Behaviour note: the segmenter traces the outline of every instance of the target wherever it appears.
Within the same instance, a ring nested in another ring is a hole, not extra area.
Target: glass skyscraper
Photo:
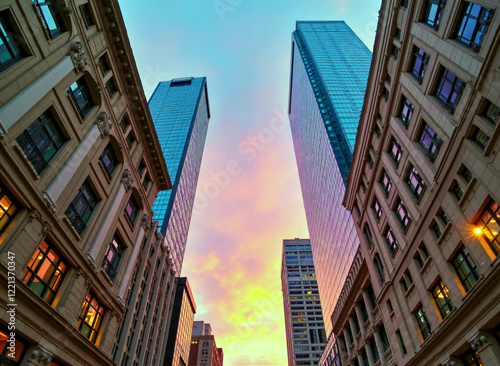
[[[208,99],[206,77],[194,78],[190,77],[171,80],[159,83],[148,103],[173,186],[172,190],[159,192],[153,207],[154,219],[158,220],[160,229],[171,250],[173,262],[173,267],[180,276],[193,206],[204,147],[210,114]]]
[[[298,21],[292,36],[292,56],[289,101],[289,116],[305,210],[321,299],[327,336],[332,332],[331,316],[355,254],[359,244],[359,240],[350,214],[342,205],[345,192],[345,185],[349,172],[359,119],[361,113],[372,55],[368,49],[349,27],[342,21]]]

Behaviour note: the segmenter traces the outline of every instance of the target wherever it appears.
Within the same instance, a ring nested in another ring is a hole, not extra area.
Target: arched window
[[[373,260],[376,269],[380,284],[383,284],[385,281],[384,274],[384,270],[380,257],[378,253],[376,253]]]
[[[373,237],[370,229],[367,223],[365,223],[363,227],[363,231],[365,238],[367,242],[368,249],[371,249],[373,246]]]

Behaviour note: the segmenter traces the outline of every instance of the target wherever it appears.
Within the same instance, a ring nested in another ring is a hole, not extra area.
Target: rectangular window
[[[407,352],[402,335],[399,329],[396,332],[397,337],[401,348],[402,355],[406,355],[407,353]]]
[[[470,349],[469,351],[464,354],[463,354],[461,358],[464,365],[465,366],[484,366],[484,364],[479,355],[477,351]]]
[[[103,261],[102,267],[103,269],[112,282],[115,279],[120,262],[124,248],[124,246],[118,237],[115,235],[112,240],[108,247],[108,249]]]
[[[432,226],[431,227],[437,238],[438,240],[441,236],[442,234],[442,232],[441,228],[437,222],[434,222]]]
[[[111,96],[112,96],[118,91],[113,77],[111,77],[106,83],[106,85]]]
[[[465,179],[467,183],[470,183],[473,177],[472,173],[471,172],[464,164],[461,169],[459,174]]]
[[[449,218],[443,209],[440,209],[440,210],[437,215],[441,220],[444,224],[445,226],[450,222]]]
[[[11,192],[3,185],[0,180],[0,234],[2,234],[12,221],[17,214],[19,210],[20,206],[19,204]]]
[[[409,0],[401,0],[401,6],[403,9],[407,9],[408,7]]]
[[[372,157],[370,153],[368,153],[367,160],[368,164],[371,170],[373,167],[373,161]]]
[[[489,136],[477,126],[474,126],[473,129],[472,136],[471,134],[471,139],[483,152],[489,140]]]
[[[385,238],[390,252],[392,256],[394,256],[399,246],[398,242],[396,240],[393,232],[391,228],[389,227],[386,232]]]
[[[476,222],[477,229],[481,229],[481,234],[483,238],[488,244],[491,249],[497,257],[500,253],[500,238],[499,234],[500,230],[500,208],[498,204],[492,199],[485,208]]]
[[[423,22],[430,26],[436,30],[440,29],[439,28],[440,20],[444,7],[446,3],[446,0],[427,0],[425,6]]]
[[[134,226],[137,217],[139,212],[139,206],[137,202],[133,196],[131,195],[129,200],[125,209],[125,213],[129,220],[132,226]]]
[[[102,165],[109,179],[112,179],[112,176],[115,169],[118,164],[118,160],[117,159],[116,154],[111,143],[108,143],[108,144],[99,158]]]
[[[453,309],[453,305],[448,290],[444,284],[441,279],[436,283],[436,284],[431,290],[431,292],[437,307],[443,319],[445,319]]]
[[[483,116],[487,118],[490,123],[496,124],[498,123],[500,108],[488,100],[483,111]]]
[[[377,221],[379,221],[382,215],[382,209],[380,204],[377,198],[375,196],[373,207]]]
[[[381,185],[386,197],[387,197],[392,187],[392,183],[390,179],[390,178],[385,170],[383,170],[382,175],[380,182]]]
[[[452,72],[444,67],[436,88],[435,94],[438,100],[450,113],[454,112],[459,100],[465,86],[465,83]]]
[[[85,22],[87,26],[88,27],[89,27],[96,24],[94,20],[90,9],[90,5],[87,3],[82,5],[81,4],[80,8],[82,12]]]
[[[146,168],[146,166],[143,160],[141,159],[137,168],[138,171],[141,176],[144,172]]]
[[[411,222],[411,218],[406,207],[405,206],[402,200],[400,199],[396,208],[395,212],[399,222],[404,230],[406,230]]]
[[[134,145],[135,141],[135,140],[134,136],[132,132],[130,132],[127,136],[126,138],[129,146],[130,148]]]
[[[10,344],[9,340],[11,331],[2,325],[0,325],[0,365],[4,366],[16,366],[27,363],[22,362],[24,358],[25,352],[29,346],[29,343],[25,340],[18,334],[16,334],[15,339],[14,345],[15,351],[13,352],[9,351]]]
[[[47,239],[45,239],[32,257],[24,272],[23,282],[35,292],[39,296],[51,306],[63,281],[67,266],[64,260],[53,247],[52,243]]]
[[[22,44],[23,42],[13,26],[13,21],[12,16],[8,10],[0,11],[0,72],[17,62],[24,56],[24,52]]]
[[[387,88],[384,87],[382,93],[382,95],[385,101],[387,101],[389,96],[389,90],[388,92]]]
[[[389,73],[387,73],[386,76],[386,81],[390,86],[391,81],[391,77]]]
[[[396,27],[395,33],[394,37],[395,39],[400,41],[401,39],[401,34],[402,32],[400,28]]]
[[[59,35],[65,30],[61,15],[61,10],[56,0],[32,0],[35,5],[42,20],[42,22],[49,38],[52,39]]]
[[[436,158],[442,143],[441,139],[439,137],[431,127],[424,121],[423,124],[419,139],[420,144],[423,148],[427,157],[428,157],[431,162],[434,162]]]
[[[375,124],[374,131],[378,139],[379,136],[380,138],[381,130],[378,124]]]
[[[458,26],[456,32],[456,39],[470,48],[475,52],[479,53],[483,37],[486,33],[489,25],[493,16],[493,11],[485,7],[481,7],[480,5],[468,2],[464,2],[462,13],[460,17],[461,21]]]
[[[414,166],[410,164],[410,166],[406,181],[407,184],[414,197],[418,200],[419,200],[425,187],[426,186],[424,181],[417,170],[416,170]]]
[[[93,192],[88,182],[85,182],[81,187],[72,202],[69,206],[65,213],[68,219],[72,225],[80,236],[86,227],[94,211],[98,201],[96,196]]]
[[[399,115],[406,129],[409,125],[414,109],[414,105],[412,105],[410,101],[403,95]]]
[[[466,292],[468,292],[478,280],[480,276],[478,269],[464,245],[462,245],[453,258],[451,262]]]
[[[452,192],[458,200],[459,201],[461,200],[464,194],[465,193],[463,189],[459,184],[459,183],[455,181],[455,183],[452,188]]]
[[[146,174],[144,178],[143,185],[146,190],[148,189],[149,184],[151,181],[151,180],[148,174]]]
[[[78,320],[77,327],[81,334],[85,336],[88,339],[94,344],[98,345],[100,328],[102,324],[102,320],[105,312],[105,309],[100,300],[91,292],[89,292],[86,297],[82,306],[81,312]]]
[[[128,131],[127,130],[130,125],[130,123],[127,116],[128,115],[124,115],[120,122],[122,126],[124,131]]]
[[[94,103],[90,95],[87,84],[83,76],[75,82],[65,91],[70,95],[79,114],[82,119],[83,119],[87,116],[94,105]]]
[[[392,44],[391,52],[391,56],[395,61],[397,58],[399,50],[397,46],[393,45]]]
[[[414,315],[421,333],[422,337],[424,341],[431,335],[431,329],[430,324],[426,317],[425,312],[422,305],[420,305],[416,311],[415,310]]]
[[[420,84],[422,83],[426,68],[427,64],[429,60],[429,55],[425,53],[421,48],[415,47],[411,66],[410,71],[412,75],[418,82]]]
[[[366,239],[368,248],[371,248],[373,245],[373,237],[370,229],[367,223],[365,223],[363,229],[363,231],[365,238]]]
[[[396,167],[398,167],[400,161],[402,156],[403,150],[401,146],[399,144],[397,140],[393,137],[392,140],[389,152],[392,158],[395,163]]]

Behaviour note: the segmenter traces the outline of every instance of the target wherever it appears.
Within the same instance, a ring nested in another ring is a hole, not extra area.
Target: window
[[[415,47],[411,67],[410,72],[420,85],[422,83],[426,68],[429,59],[429,55],[425,53],[421,48]]]
[[[67,266],[63,259],[53,247],[52,243],[47,238],[41,244],[37,251],[33,255],[24,272],[23,282],[28,286],[39,296],[51,306],[63,281]]]
[[[436,284],[431,290],[432,295],[439,311],[441,315],[442,319],[445,319],[452,310],[453,308],[452,302],[448,290],[444,284],[441,279],[436,283]]]
[[[446,213],[443,209],[440,209],[437,215],[441,220],[444,224],[445,226],[450,222],[449,218]]]
[[[382,186],[382,190],[383,190],[386,197],[388,196],[390,191],[391,191],[392,185],[391,179],[385,170],[386,169],[382,170],[382,176],[380,179],[380,185]]]
[[[430,26],[436,30],[438,30],[443,9],[447,0],[427,0],[424,12],[423,22]]]
[[[456,31],[456,39],[468,46],[475,52],[479,52],[482,39],[485,34],[493,16],[493,12],[492,10],[473,3],[465,2],[461,16],[461,21]]]
[[[407,9],[408,7],[409,0],[401,0],[401,6],[403,9]]]
[[[144,178],[143,185],[146,190],[148,189],[149,184],[151,181],[151,180],[148,174],[146,174]]]
[[[455,196],[458,200],[459,201],[461,200],[464,194],[465,193],[463,189],[459,184],[459,183],[455,181],[454,185],[452,187],[451,191]]]
[[[110,243],[106,254],[103,261],[102,267],[105,272],[108,276],[111,281],[115,279],[120,261],[124,250],[124,246],[117,236],[115,235]]]
[[[91,292],[89,292],[86,297],[84,301],[80,315],[78,320],[77,327],[81,334],[83,335],[93,343],[97,345],[99,340],[99,333],[105,311],[105,309],[98,298]]]
[[[399,115],[406,129],[409,125],[414,109],[414,105],[403,95],[400,109],[400,113]]]
[[[132,132],[130,132],[127,136],[127,138],[126,138],[130,148],[134,145],[135,141],[135,139]]]
[[[430,324],[427,319],[422,305],[420,305],[414,313],[414,315],[421,333],[422,337],[424,341],[429,337],[431,333],[431,329]]]
[[[394,311],[391,301],[388,299],[386,303],[387,303],[387,306],[390,314],[392,314]]]
[[[423,124],[419,139],[420,144],[423,148],[427,157],[428,157],[431,162],[434,162],[436,158],[442,143],[441,139],[439,137],[431,127],[424,121]]]
[[[391,144],[389,152],[392,158],[395,163],[396,167],[397,168],[401,159],[403,151],[402,147],[399,144],[397,140],[393,137],[391,143]]]
[[[442,232],[441,228],[437,222],[434,222],[431,227],[431,228],[435,234],[438,240],[441,237],[442,233]]]
[[[473,129],[472,136],[471,134],[471,139],[480,149],[484,151],[489,139],[489,136],[477,126],[474,126]]]
[[[395,33],[394,37],[395,39],[400,41],[401,39],[401,34],[402,32],[400,28],[396,27]]]
[[[377,198],[375,197],[373,206],[374,212],[375,210],[375,215],[377,219],[377,221],[379,221],[382,215],[382,209],[380,204]]]
[[[64,143],[66,139],[57,125],[50,111],[47,111],[39,117],[22,133],[18,136],[16,140],[26,156],[39,175],[46,167]]]
[[[398,49],[395,45],[392,45],[391,50],[391,57],[395,60],[397,60],[399,51],[399,47]]]
[[[413,283],[413,280],[410,272],[408,271],[410,270],[406,270],[401,280],[401,283],[403,287],[405,292],[408,292]]]
[[[384,87],[382,91],[382,95],[385,101],[387,101],[387,100],[389,96],[389,90],[388,92],[387,88]]]
[[[108,90],[111,96],[112,96],[118,91],[115,83],[113,77],[111,77],[106,83]]]
[[[366,191],[366,184],[365,184],[363,179],[361,179],[360,186],[364,194]]]
[[[466,181],[468,183],[470,183],[473,177],[473,176],[469,169],[464,165],[463,165],[459,173]]]
[[[390,347],[390,342],[389,342],[385,328],[383,324],[381,324],[379,328],[380,335],[382,340],[382,343],[384,352],[388,350]],[[388,304],[390,305],[390,300]],[[391,304],[391,308],[392,309],[392,306]],[[393,311],[391,310],[391,312]]]
[[[419,200],[425,187],[425,183],[417,170],[416,170],[414,166],[410,164],[409,171],[407,176],[406,181],[407,184],[414,197],[418,200]]]
[[[464,366],[484,366],[484,364],[480,357],[478,353],[472,349],[470,349],[470,350],[461,356]]]
[[[88,182],[85,182],[81,187],[72,202],[69,206],[65,213],[68,219],[72,225],[79,235],[81,235],[86,226],[90,219],[94,211],[98,201],[96,196],[93,192]]]
[[[462,245],[453,258],[451,262],[466,292],[468,292],[478,280],[480,276],[478,269],[464,245]]]
[[[390,86],[391,81],[391,77],[389,73],[387,73],[386,76],[386,81]]]
[[[96,24],[94,20],[90,9],[90,5],[87,3],[82,5],[81,4],[80,8],[82,12],[85,22],[87,26],[88,27],[89,27]]]
[[[490,201],[481,214],[479,219],[476,222],[476,226],[482,230],[482,236],[488,244],[496,256],[498,256],[500,252],[500,238],[499,234],[500,230],[500,207],[495,201],[491,200]]]
[[[103,54],[99,59],[99,63],[102,70],[103,74],[105,74],[111,70],[111,69],[108,63],[106,56],[106,54]]]
[[[499,107],[489,101],[487,101],[483,111],[483,116],[487,118],[489,122],[495,124],[498,122],[500,109]]]
[[[402,200],[400,199],[396,208],[395,212],[398,219],[404,230],[406,230],[411,222],[411,218],[406,207],[405,206]]]
[[[61,14],[61,10],[58,5],[56,0],[32,0],[35,5],[42,20],[42,22],[49,38],[52,39],[56,37],[62,33],[65,29],[63,24]]]
[[[0,365],[4,366],[16,366],[21,365],[25,354],[26,349],[30,346],[27,341],[26,341],[16,333],[15,342],[15,352],[11,352],[8,348],[10,346],[9,341],[10,335],[10,331],[5,327],[0,325]]]
[[[428,259],[430,256],[430,255],[425,245],[426,244],[421,243],[423,244],[418,248],[417,252],[416,250],[415,258],[418,263],[420,269],[422,269],[425,263]]]
[[[146,168],[146,166],[143,160],[141,159],[137,168],[138,171],[141,176],[144,172]]]
[[[99,159],[109,179],[112,179],[113,172],[114,172],[117,165],[118,165],[118,161],[114,150],[111,143],[109,143],[104,150]]]
[[[128,115],[124,115],[120,122],[122,126],[124,131],[128,131],[127,130],[130,125],[130,123],[127,116]]]
[[[131,195],[125,209],[125,213],[129,220],[132,226],[134,225],[139,212],[139,207],[135,198]]]
[[[22,41],[20,37],[13,26],[12,16],[8,10],[0,11],[0,71],[2,71],[20,60],[24,55],[24,51],[22,45]]]
[[[444,107],[451,113],[453,113],[457,105],[461,95],[466,84],[452,72],[444,67],[438,82],[436,92],[435,94]]]
[[[380,137],[381,131],[381,130],[378,124],[375,124],[374,131],[377,137]]]
[[[10,191],[3,185],[0,180],[0,234],[2,234],[12,221],[19,211],[20,205]]]
[[[392,256],[394,256],[399,246],[397,241],[396,240],[393,232],[391,228],[389,227],[388,227],[385,235],[386,241],[390,252]]]
[[[370,153],[368,153],[367,160],[368,164],[371,170],[373,167],[373,161],[372,157]]]
[[[76,81],[66,90],[72,99],[75,106],[81,118],[84,119],[88,114],[94,105],[94,103],[90,96],[87,84],[83,77],[82,77]]]
[[[395,331],[398,339],[399,344],[400,344],[402,355],[406,355],[407,353],[407,352],[403,339],[402,335],[399,329]]]
[[[384,270],[380,257],[378,253],[376,253],[373,260],[377,273],[380,285],[381,283],[382,285],[385,281],[384,274]]]

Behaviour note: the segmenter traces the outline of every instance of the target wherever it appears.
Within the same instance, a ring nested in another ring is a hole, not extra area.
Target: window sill
[[[415,287],[415,285],[413,282],[405,293],[405,297],[408,298],[412,294]]]
[[[79,241],[81,241],[81,237],[79,233],[76,230],[73,225],[69,220],[66,215],[63,218],[63,220],[71,230],[74,234],[78,240]]]
[[[441,246],[444,241],[444,239],[447,235],[451,229],[452,224],[450,223],[448,223],[445,228],[442,232],[441,235],[437,240],[438,247],[439,246]]]
[[[103,276],[109,284],[113,287],[115,285],[114,281],[112,281],[106,272],[101,268],[99,272],[100,272],[104,275]]]
[[[13,147],[16,152],[21,158],[25,165],[28,169],[34,180],[38,180],[41,178],[40,177],[36,171],[36,170],[27,157],[24,152],[18,144],[16,143]]]

